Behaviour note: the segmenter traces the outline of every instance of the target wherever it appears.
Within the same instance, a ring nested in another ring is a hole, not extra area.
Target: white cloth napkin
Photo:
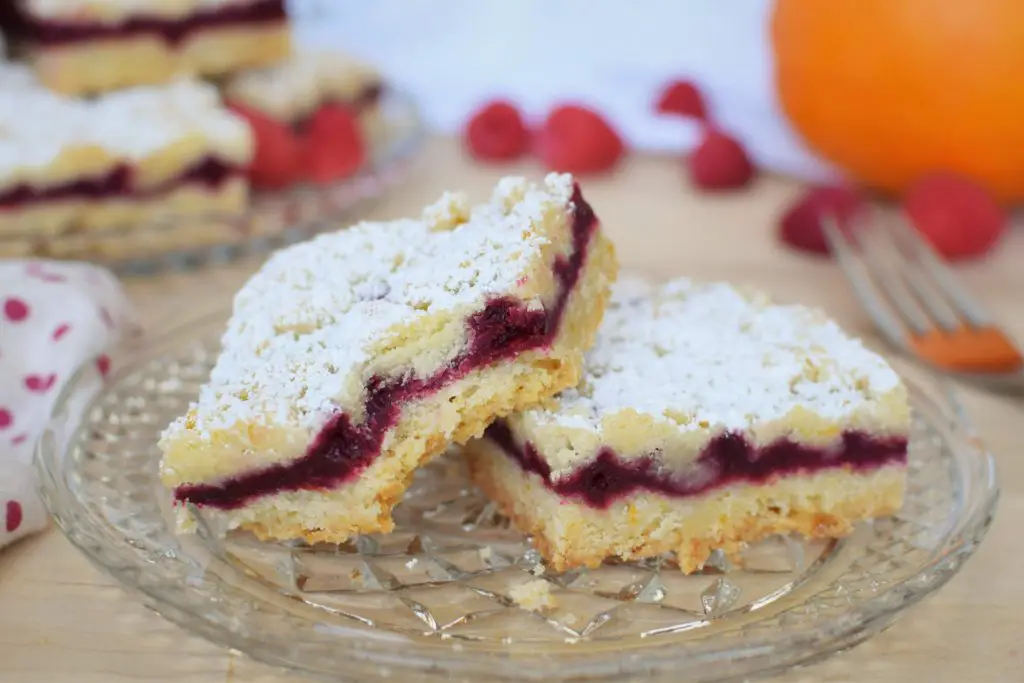
[[[80,263],[14,260],[0,262],[0,547],[46,527],[48,516],[37,494],[31,461],[36,440],[43,429],[60,390],[79,367],[86,366],[82,393],[76,394],[72,413],[77,421],[86,402],[101,386],[110,366],[110,354],[121,339],[139,334],[131,306],[114,275],[98,267]]]

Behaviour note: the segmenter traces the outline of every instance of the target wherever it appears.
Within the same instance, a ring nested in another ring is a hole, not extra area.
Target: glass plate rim
[[[405,90],[388,86],[383,92],[380,103],[380,117],[394,130],[376,147],[367,164],[353,176],[322,186],[300,183],[282,190],[254,191],[246,211],[238,215],[207,214],[195,215],[162,215],[138,224],[116,225],[83,233],[93,240],[111,240],[130,232],[133,237],[155,237],[181,229],[198,220],[222,221],[232,225],[249,225],[275,211],[283,222],[305,201],[323,202],[327,197],[334,197],[337,205],[326,211],[294,221],[275,233],[249,235],[236,241],[192,246],[173,246],[153,253],[103,257],[78,253],[77,258],[87,258],[121,275],[146,276],[211,264],[235,261],[247,255],[264,253],[300,239],[307,239],[324,230],[324,226],[351,218],[368,203],[381,198],[401,180],[405,167],[424,146],[428,133],[422,114],[413,96]],[[37,239],[36,233],[19,231],[0,234],[0,246]],[[56,258],[66,260],[69,256],[52,257],[27,255],[23,258]],[[336,200],[339,195],[345,195],[344,201]]]
[[[610,650],[611,657],[598,659],[593,652],[561,655],[553,662],[581,680],[616,680],[625,675],[681,674],[700,671],[701,667],[718,665],[726,654],[731,665],[743,665],[729,675],[742,677],[777,672],[824,657],[862,642],[892,623],[900,613],[945,585],[974,553],[990,526],[1000,499],[995,459],[978,438],[950,387],[940,383],[941,404],[926,393],[921,380],[907,376],[904,362],[887,356],[900,371],[913,404],[944,417],[958,444],[944,443],[960,467],[973,467],[968,481],[960,471],[966,503],[952,530],[943,539],[941,552],[934,552],[906,578],[889,585],[881,592],[818,624],[810,634],[786,633],[752,638],[739,645],[733,640],[723,647],[694,648],[671,642],[638,650],[642,657],[626,658],[621,650]],[[224,627],[172,597],[191,590],[185,583],[174,584],[171,591],[157,590],[137,578],[136,573],[111,566],[78,537],[74,515],[63,514],[75,500],[62,500],[60,463],[79,438],[79,427],[63,449],[54,448],[56,439],[39,438],[33,462],[42,499],[64,536],[95,566],[167,620],[218,645],[238,650],[265,663],[335,680],[348,680],[335,672],[304,666],[290,658],[254,648],[251,637]],[[382,667],[410,673],[441,672],[465,676],[486,675],[493,680],[550,680],[550,659],[538,666],[491,651],[475,652],[455,651],[445,642],[408,644],[419,652],[395,653],[395,642],[366,640],[348,648],[336,643],[337,652],[372,670]],[[88,411],[124,379],[144,365],[172,352],[179,344],[200,341],[224,323],[231,311],[221,310],[188,322],[151,340],[144,351],[134,354],[116,369],[105,386],[88,401]],[[75,373],[59,394],[44,434],[50,434],[92,367],[88,363]],[[515,662],[515,672],[498,672],[494,666],[501,662]],[[717,676],[705,680],[722,680]]]

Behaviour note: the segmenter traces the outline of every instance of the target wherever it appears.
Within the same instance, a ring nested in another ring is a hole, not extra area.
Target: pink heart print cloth
[[[123,341],[139,332],[129,301],[116,278],[104,269],[83,263],[13,260],[0,262],[0,547],[47,527],[48,516],[37,494],[32,461],[35,442],[45,426],[60,391],[79,368],[83,368],[80,387],[72,396],[68,412],[77,422],[88,400],[100,389],[111,364],[111,352]],[[60,434],[70,435],[77,425],[65,425]]]

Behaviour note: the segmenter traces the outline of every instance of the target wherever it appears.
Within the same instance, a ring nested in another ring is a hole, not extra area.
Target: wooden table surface
[[[0,683],[139,683],[164,680],[179,683],[273,682],[296,683],[305,679],[259,664],[194,637],[142,607],[92,566],[54,529],[0,552]],[[1024,471],[1022,405],[965,389],[964,399],[998,460],[1003,496],[994,526],[977,554],[945,588],[913,609],[891,629],[856,649],[778,679],[787,682],[903,683],[912,679],[934,683],[1005,683],[1024,680]],[[617,245],[623,266],[659,277],[681,274],[753,283],[784,299],[822,306],[854,333],[874,337],[835,265],[788,252],[776,243],[773,226],[782,208],[799,188],[792,181],[763,177],[749,191],[717,196],[697,194],[686,185],[679,161],[665,158],[635,159],[613,177],[586,183],[588,196]],[[224,306],[253,266],[248,264],[126,283],[151,334]],[[375,217],[396,217],[413,213],[445,189],[465,188],[480,198],[506,169],[490,169],[469,163],[451,141],[434,140],[406,184],[372,212]],[[1024,338],[1024,234],[1016,231],[987,262],[962,268],[961,277],[1019,340]],[[526,165],[513,171],[536,175],[541,169]]]

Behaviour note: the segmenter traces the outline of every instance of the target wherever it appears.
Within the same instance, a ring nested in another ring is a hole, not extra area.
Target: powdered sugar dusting
[[[86,106],[44,90],[23,77],[20,71],[3,71],[0,81],[13,83],[9,96],[0,98],[0,185],[28,182],[45,182],[47,169],[64,152],[88,146],[88,110]]]
[[[133,159],[143,158],[189,136],[201,138],[207,151],[232,159],[240,156],[239,161],[245,161],[251,153],[251,134],[245,121],[222,106],[216,88],[209,84],[192,80],[181,80],[167,85],[137,87],[107,94],[95,102],[90,118],[90,135],[95,142],[116,154]]]
[[[565,426],[600,431],[604,421],[624,410],[633,410],[685,432],[700,430],[746,431],[759,423],[780,419],[799,405],[829,419],[841,419],[900,384],[898,376],[882,359],[816,311],[800,306],[771,305],[763,295],[745,294],[725,283],[703,284],[680,278],[659,287],[630,277],[618,283],[594,348],[587,355],[585,378],[579,388],[562,393],[558,412],[531,411],[527,417],[541,424],[555,422]]]
[[[48,91],[28,74],[15,67],[2,67],[0,71],[0,86],[9,82],[18,95],[0,100],[0,183],[29,180],[34,183],[46,183],[46,169],[63,154],[86,148],[91,155],[106,154],[111,165],[122,162],[133,163],[179,144],[189,148],[198,147],[198,152],[241,164],[248,162],[253,150],[252,134],[246,122],[223,107],[216,89],[212,85],[188,79],[161,86],[145,86],[113,92],[93,100],[82,100],[61,96]]]
[[[224,349],[194,409],[191,425],[207,437],[210,430],[229,427],[239,421],[313,429],[338,410],[357,411],[367,379],[381,372],[376,363],[381,348],[393,349],[411,341],[397,336],[396,325],[406,329],[420,321],[450,320],[459,327],[454,347],[437,356],[439,364],[466,345],[465,319],[495,297],[520,295],[519,279],[538,266],[549,237],[540,231],[540,222],[554,210],[566,212],[573,188],[572,176],[551,174],[540,185],[515,182],[516,201],[498,192],[490,203],[469,209],[460,195],[447,195],[426,210],[422,218],[362,224],[281,250],[239,291],[223,342]],[[187,428],[184,417],[169,427],[168,438]]]
[[[287,60],[274,66],[242,72],[231,79],[226,86],[227,97],[242,101],[282,120],[291,120],[308,115],[322,103],[331,100],[348,101],[358,97],[365,87],[379,83],[381,78],[372,68],[340,52],[315,50],[305,47],[298,50]]]
[[[0,87],[5,92],[12,90],[34,89],[38,90],[42,88],[32,69],[28,64],[0,60]],[[0,52],[3,51],[4,45],[0,37]]]

